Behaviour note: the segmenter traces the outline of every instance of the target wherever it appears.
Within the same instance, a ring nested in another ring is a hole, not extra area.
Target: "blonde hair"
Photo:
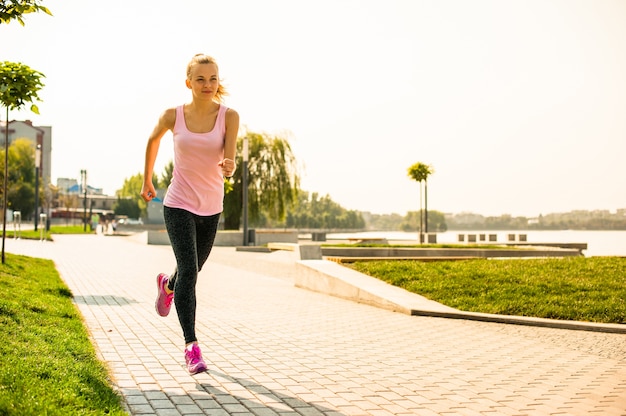
[[[187,66],[186,75],[187,73],[187,79],[191,80],[191,75],[193,66],[197,64],[214,64],[219,68],[215,59],[205,54],[200,53],[195,55],[191,60]],[[219,102],[223,101],[224,96],[229,95],[225,88],[222,84],[221,78],[218,88],[215,94],[215,99]]]

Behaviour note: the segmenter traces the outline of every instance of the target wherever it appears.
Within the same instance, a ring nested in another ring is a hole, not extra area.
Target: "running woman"
[[[217,231],[220,215],[223,210],[224,177],[231,177],[236,169],[235,161],[236,143],[239,126],[239,116],[236,111],[222,104],[226,91],[220,81],[218,66],[212,57],[199,53],[192,58],[187,67],[186,87],[191,90],[191,102],[164,110],[148,140],[145,157],[144,178],[141,196],[147,203],[157,196],[152,180],[154,165],[162,138],[168,131],[172,131],[174,148],[174,166],[172,179],[164,199],[164,220],[176,261],[176,270],[170,275],[161,272],[157,277],[158,293],[155,306],[158,314],[164,317],[168,315],[173,301],[183,333],[185,345],[184,353],[188,372],[193,375],[207,370],[195,333],[196,309],[196,285],[198,274],[210,254]]]

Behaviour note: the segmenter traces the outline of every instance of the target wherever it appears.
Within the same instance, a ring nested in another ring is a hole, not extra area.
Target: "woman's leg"
[[[174,278],[174,301],[186,344],[197,341],[195,331],[196,297],[195,287],[197,279],[198,268],[198,259],[196,235],[196,220],[193,214],[185,210],[174,208],[164,207],[164,214],[165,224],[177,264],[176,274]]]
[[[215,214],[215,215],[203,217],[197,217],[196,237],[197,241],[197,255],[198,273],[201,269],[209,256],[213,246],[219,224],[220,214]]]

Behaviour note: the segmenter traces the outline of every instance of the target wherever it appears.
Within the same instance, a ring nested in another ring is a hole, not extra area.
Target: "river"
[[[517,231],[450,231],[437,234],[437,243],[458,243],[458,234],[497,234],[497,242],[508,242],[508,234],[526,234],[528,243],[587,243],[588,249],[582,252],[586,256],[626,256],[626,231],[582,231],[576,230],[554,231],[538,231],[534,230],[526,231],[515,230]],[[419,239],[418,232],[378,231],[374,232],[344,233],[334,233],[326,235],[328,240],[365,237],[374,238],[385,238],[392,244],[394,240],[409,241],[413,240],[417,243]]]

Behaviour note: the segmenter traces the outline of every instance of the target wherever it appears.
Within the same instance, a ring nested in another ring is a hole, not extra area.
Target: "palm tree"
[[[424,242],[423,234],[422,195],[424,195],[425,210],[424,219],[426,235],[428,231],[427,186],[427,179],[430,174],[434,173],[432,166],[419,162],[417,162],[408,168],[408,174],[410,178],[420,183],[420,243]],[[422,182],[424,182],[424,192],[422,192]]]

